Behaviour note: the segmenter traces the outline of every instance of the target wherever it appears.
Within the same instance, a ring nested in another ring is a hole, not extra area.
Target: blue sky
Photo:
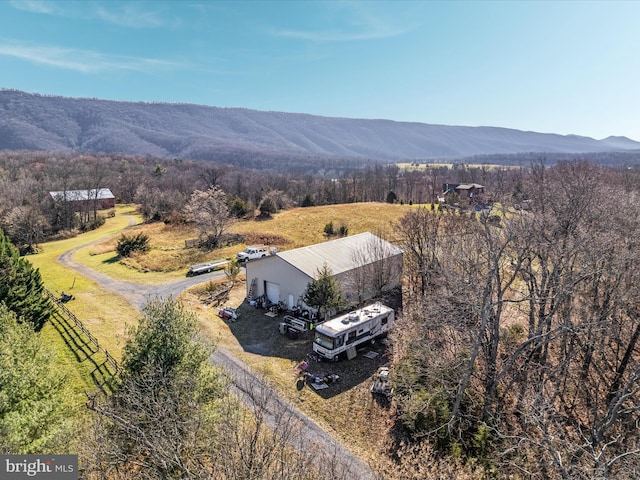
[[[178,102],[356,118],[375,118],[449,125],[492,126],[603,138],[610,135],[624,135],[640,141],[640,1],[615,2],[549,1],[392,1],[215,1],[193,0],[169,1],[0,1],[0,87],[54,95],[133,101]]]

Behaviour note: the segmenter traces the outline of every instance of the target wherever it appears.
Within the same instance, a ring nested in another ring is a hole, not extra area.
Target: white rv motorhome
[[[378,302],[358,310],[342,315],[316,326],[313,350],[320,356],[333,362],[350,349],[367,342],[371,342],[384,335],[391,329],[394,319],[394,310]]]

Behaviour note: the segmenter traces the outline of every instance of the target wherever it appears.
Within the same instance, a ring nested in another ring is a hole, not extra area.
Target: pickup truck
[[[246,260],[251,260],[268,256],[272,253],[267,246],[250,246],[237,254],[237,258],[240,263],[248,261]]]

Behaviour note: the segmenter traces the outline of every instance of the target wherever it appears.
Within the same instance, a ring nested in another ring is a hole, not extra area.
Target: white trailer
[[[358,310],[339,316],[316,326],[313,347],[315,353],[327,360],[334,361],[345,355],[349,357],[348,352],[353,352],[354,357],[356,347],[367,342],[372,343],[377,339],[383,336],[392,328],[394,320],[394,313],[393,309],[380,303],[375,303]]]
[[[208,273],[225,268],[229,264],[229,260],[220,260],[212,262],[207,262],[190,266],[186,274],[188,277],[201,274]]]

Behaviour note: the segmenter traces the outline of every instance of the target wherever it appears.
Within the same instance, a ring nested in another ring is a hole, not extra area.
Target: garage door
[[[275,283],[270,282],[266,282],[266,295],[269,300],[274,303],[278,303],[280,299],[280,285]]]

